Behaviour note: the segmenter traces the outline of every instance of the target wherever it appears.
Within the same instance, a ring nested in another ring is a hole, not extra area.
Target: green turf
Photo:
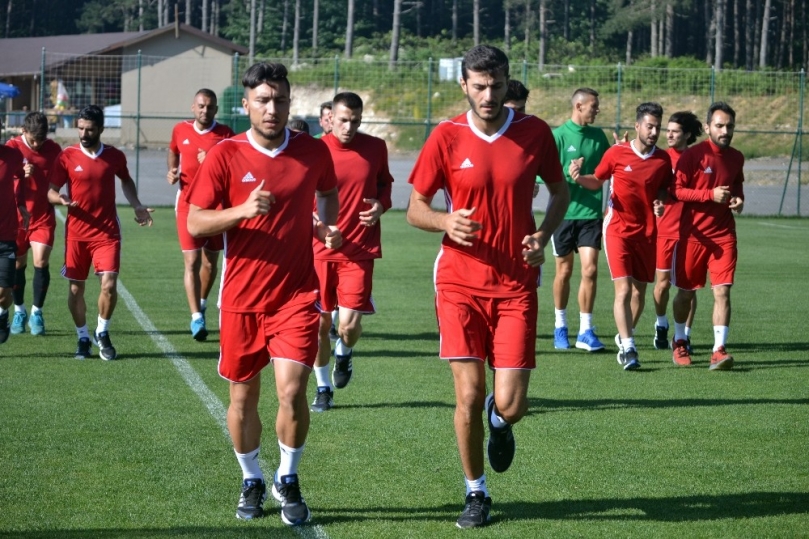
[[[740,253],[729,346],[738,363],[732,372],[709,372],[711,293],[702,291],[694,332],[695,367],[676,368],[668,352],[652,350],[652,297],[636,334],[643,370],[623,373],[613,353],[556,352],[552,347],[551,264],[547,264],[540,300],[538,363],[530,390],[531,413],[515,428],[518,450],[513,467],[504,474],[487,473],[494,504],[492,526],[472,533],[477,537],[809,537],[809,345],[804,331],[808,300],[805,272],[809,264],[809,220],[739,218]],[[121,537],[297,537],[279,519],[273,502],[266,503],[271,517],[247,523],[234,519],[241,473],[218,419],[183,380],[173,362],[141,328],[121,299],[110,330],[120,361],[72,360],[76,339],[66,307],[66,282],[57,275],[62,259],[60,242],[53,253],[53,280],[45,310],[48,336],[13,335],[0,351],[0,537],[46,538]],[[303,536],[342,538],[451,537],[460,532],[453,526],[463,504],[463,481],[452,428],[453,392],[448,366],[436,359],[437,339],[431,286],[432,266],[441,236],[408,228],[400,211],[384,216],[384,258],[377,263],[374,294],[379,314],[365,320],[365,334],[356,349],[352,384],[336,394],[336,409],[314,415],[300,475],[317,529],[307,528]],[[228,385],[217,376],[218,331],[202,344],[191,340],[172,210],[158,209],[152,229],[139,229],[131,221],[131,210],[120,208],[125,230],[121,281],[160,332],[225,406]],[[276,407],[272,374],[268,369],[260,408],[265,424],[262,455],[268,475],[278,460],[273,421]],[[612,289],[602,256],[595,320],[604,343],[613,344]],[[95,327],[97,284],[93,278],[87,286],[90,327]],[[575,300],[568,311],[572,332],[577,326]],[[209,326],[216,327],[216,308],[208,309]]]

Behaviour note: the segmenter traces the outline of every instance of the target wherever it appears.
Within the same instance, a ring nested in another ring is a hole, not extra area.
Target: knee
[[[352,346],[360,337],[362,330],[362,326],[359,320],[357,320],[345,324],[341,323],[338,328],[338,333],[345,344]]]
[[[103,281],[101,285],[101,293],[108,296],[114,296],[117,292],[117,281],[113,280],[108,281]]]
[[[523,418],[527,412],[528,408],[527,400],[523,398],[524,399],[512,399],[504,403],[496,403],[498,415],[504,419],[507,423],[514,424]]]
[[[465,387],[463,388],[456,388],[456,412],[465,417],[479,417],[483,411],[485,403],[485,395],[475,387]]]
[[[582,274],[582,280],[595,281],[597,278],[597,265],[593,264],[589,264],[587,265],[583,265],[581,270]]]

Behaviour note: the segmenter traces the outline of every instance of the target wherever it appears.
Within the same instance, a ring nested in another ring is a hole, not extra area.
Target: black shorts
[[[0,241],[0,288],[13,288],[15,280],[16,252],[16,241]]]
[[[603,219],[590,219],[588,220],[580,219],[578,220],[564,220],[554,232],[552,238],[553,254],[557,257],[563,257],[568,255],[572,252],[578,253],[579,247],[590,247],[601,250]]]

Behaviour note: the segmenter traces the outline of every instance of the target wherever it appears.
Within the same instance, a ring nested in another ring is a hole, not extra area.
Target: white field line
[[[227,439],[230,440],[226,417],[227,413],[226,408],[218,398],[207,386],[199,375],[183,356],[179,354],[168,339],[157,329],[126,288],[118,278],[117,287],[118,293],[135,319],[155,344],[172,363],[188,386],[201,400]],[[300,536],[307,539],[328,539],[328,535],[322,527],[318,525],[291,528]],[[61,210],[57,209],[55,214],[64,225],[65,217]],[[263,458],[260,461],[263,469],[271,469]],[[268,493],[268,499],[275,501],[272,495]]]
[[[802,230],[806,231],[807,229],[806,227],[794,226],[780,224],[765,222],[759,222],[760,225],[787,229],[796,230]]]

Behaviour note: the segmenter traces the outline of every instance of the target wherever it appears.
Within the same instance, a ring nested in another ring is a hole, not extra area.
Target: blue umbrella
[[[0,83],[0,99],[17,97],[20,93],[19,89],[15,86],[10,84]]]

